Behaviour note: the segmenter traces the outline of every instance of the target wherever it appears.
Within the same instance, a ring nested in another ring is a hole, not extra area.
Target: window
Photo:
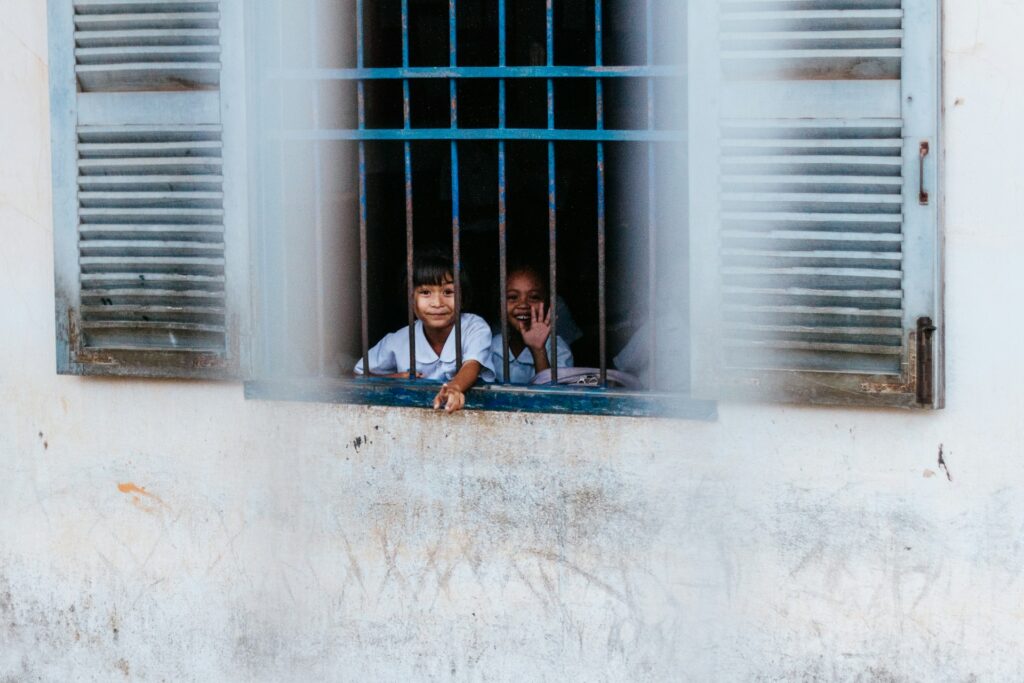
[[[532,249],[548,258],[553,294],[564,299],[585,336],[574,348],[580,364],[605,368],[647,317],[654,392],[496,387],[471,392],[470,407],[603,413],[709,415],[714,405],[701,400],[730,396],[832,403],[937,407],[941,404],[941,297],[938,242],[938,13],[936,0],[897,0],[741,3],[503,0],[258,3],[244,12],[239,0],[131,3],[52,1],[51,6],[59,369],[64,372],[262,378],[247,384],[247,395],[423,406],[425,389],[413,382],[337,379],[370,343],[408,320],[400,276],[410,251],[443,240],[473,274],[478,303],[495,325],[509,255]],[[648,313],[669,308],[685,321],[675,327]]]

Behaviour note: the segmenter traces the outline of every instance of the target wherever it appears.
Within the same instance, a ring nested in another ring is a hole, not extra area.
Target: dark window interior
[[[648,305],[648,154],[671,154],[678,150],[641,142],[605,142],[607,181],[606,191],[608,363],[643,321]],[[599,366],[596,142],[590,141],[557,142],[557,286],[584,336],[572,345],[577,365]],[[374,141],[366,143],[370,344],[406,324],[405,261],[405,215],[403,142]],[[462,259],[472,285],[472,297],[463,308],[483,316],[496,327],[500,324],[498,208],[498,144],[495,140],[458,142]],[[547,145],[545,141],[508,141],[507,148],[508,259],[548,264]],[[451,153],[449,141],[412,141],[414,248],[452,247]],[[634,65],[646,63],[644,3],[636,0],[604,0],[604,64]],[[497,0],[458,0],[458,66],[496,66],[498,62]],[[594,65],[594,0],[561,0],[555,3],[554,58],[555,65]],[[410,0],[410,66],[448,66],[448,0]],[[507,64],[537,66],[545,64],[545,5],[543,0],[510,0],[507,4]],[[398,67],[402,60],[400,0],[375,0],[365,3],[366,67]],[[647,125],[647,80],[607,77],[604,81],[606,129],[644,129]],[[592,130],[596,127],[595,79],[565,78],[555,80],[555,128]],[[462,79],[457,84],[459,128],[498,128],[498,80]],[[508,128],[546,128],[546,82],[542,79],[507,79]],[[447,128],[449,124],[449,82],[445,79],[411,79],[410,84],[412,128]],[[402,128],[402,80],[366,82],[366,115],[368,128]],[[674,128],[683,128],[679,112],[670,111],[661,97],[655,113],[659,126],[671,116]],[[662,207],[656,218],[659,229],[685,230],[680,217],[667,215]],[[672,187],[657,186],[659,192],[684,192],[686,179],[675,174]],[[361,355],[359,338],[349,340],[353,357]],[[656,92],[674,84],[658,79]]]

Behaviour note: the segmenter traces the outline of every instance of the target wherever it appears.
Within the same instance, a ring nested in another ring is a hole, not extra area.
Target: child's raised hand
[[[453,384],[445,383],[441,387],[433,402],[433,407],[435,410],[439,409],[443,406],[446,413],[452,413],[463,408],[465,404],[465,396],[461,389]]]
[[[528,325],[520,322],[517,326],[526,346],[532,349],[543,349],[550,335],[551,328],[550,323],[551,313],[549,309],[545,314],[543,304],[536,304],[531,306],[531,317]]]

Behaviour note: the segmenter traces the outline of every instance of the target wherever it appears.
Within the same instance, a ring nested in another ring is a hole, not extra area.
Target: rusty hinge
[[[937,328],[930,317],[922,317],[917,319],[917,331],[916,338],[917,350],[916,395],[918,403],[927,406],[933,405],[934,401],[934,334]]]

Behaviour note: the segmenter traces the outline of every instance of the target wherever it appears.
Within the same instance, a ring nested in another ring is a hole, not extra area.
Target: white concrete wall
[[[0,15],[0,331],[0,681],[138,680],[142,681],[473,680],[1019,680],[1024,678],[1024,522],[1021,366],[1024,167],[1022,3],[1005,0],[950,0],[946,5],[948,409],[936,414],[721,404],[717,423],[477,414],[444,417],[420,411],[246,402],[238,385],[67,378],[54,373],[44,2],[15,0]],[[950,479],[936,464],[943,443]]]

